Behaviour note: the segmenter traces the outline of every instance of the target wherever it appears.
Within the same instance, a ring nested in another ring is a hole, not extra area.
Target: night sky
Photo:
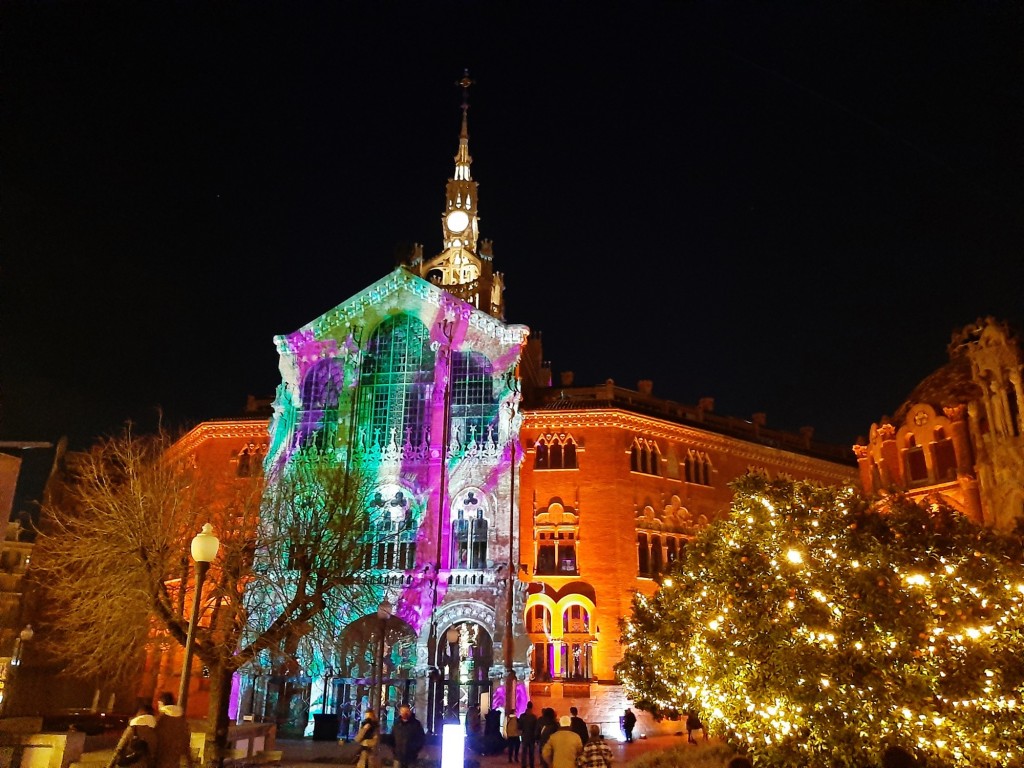
[[[462,68],[471,71],[470,147],[481,195],[481,235],[494,240],[496,268],[505,272],[507,317],[540,333],[555,372],[574,370],[577,384],[654,382],[654,394],[688,403],[714,396],[718,413],[746,418],[763,411],[774,429],[814,425],[818,438],[848,445],[900,405],[917,382],[944,362],[951,331],[988,314],[1020,327],[1024,318],[1024,6],[1015,2],[638,2],[620,3],[8,2],[0,7],[3,91],[0,100],[0,439],[53,440],[66,434],[75,448],[129,421],[149,430],[160,411],[171,428],[240,413],[249,394],[271,397],[279,380],[273,336],[294,331],[389,272],[404,244],[422,242],[429,257],[441,248],[440,216],[457,142]]]

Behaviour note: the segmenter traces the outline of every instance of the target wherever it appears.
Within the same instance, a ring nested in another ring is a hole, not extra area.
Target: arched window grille
[[[384,320],[371,334],[363,356],[360,377],[358,416],[359,424],[370,444],[385,446],[393,439],[401,446],[407,439],[413,444],[422,444],[430,419],[430,396],[434,380],[435,355],[431,350],[428,330],[424,324],[410,314],[400,314]]]
[[[478,442],[486,440],[490,429],[495,440],[499,406],[495,390],[492,365],[484,355],[476,352],[454,352],[452,356],[452,385],[451,408],[453,437],[464,444],[474,439]]]
[[[465,493],[456,505],[455,518],[452,522],[452,531],[451,568],[456,569],[484,570],[487,566],[488,540],[489,523],[485,516],[485,507],[475,491],[470,490]]]

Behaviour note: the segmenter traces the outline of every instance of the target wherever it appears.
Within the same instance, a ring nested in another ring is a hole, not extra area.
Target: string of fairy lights
[[[625,654],[618,672],[629,695],[662,714],[700,710],[710,728],[749,750],[762,765],[867,765],[881,743],[898,743],[943,766],[1002,766],[1024,764],[1021,703],[1024,688],[1024,569],[1010,540],[974,526],[949,509],[923,509],[902,498],[891,498],[885,509],[869,508],[853,491],[749,477],[737,482],[732,514],[698,535],[654,596],[635,596],[633,617],[622,625]]]

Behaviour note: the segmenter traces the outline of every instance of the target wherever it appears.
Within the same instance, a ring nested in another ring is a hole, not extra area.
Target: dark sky
[[[481,191],[481,233],[495,242],[495,265],[506,274],[508,319],[541,331],[554,371],[574,370],[578,384],[654,382],[654,393],[690,404],[711,395],[720,414],[746,417],[763,410],[772,428],[815,427],[817,437],[846,445],[897,407],[919,380],[944,362],[951,331],[987,314],[1019,326],[1024,318],[1024,11],[1018,2],[740,2],[516,3],[496,2],[7,2],[2,5],[0,348],[0,438],[53,440],[65,433],[76,447],[119,429],[126,419],[151,428],[159,407],[172,427],[239,413],[248,394],[271,396],[279,380],[273,338],[316,318],[391,270],[400,243],[422,242],[428,255],[440,250],[440,215],[457,139],[462,68],[471,73],[470,146]]]

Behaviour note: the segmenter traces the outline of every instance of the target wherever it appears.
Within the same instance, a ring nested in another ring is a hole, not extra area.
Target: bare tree
[[[139,680],[147,646],[170,639],[186,644],[193,571],[189,550],[191,538],[204,522],[213,522],[222,545],[203,585],[201,618],[195,632],[194,653],[210,671],[211,699],[207,729],[214,737],[215,755],[221,755],[227,742],[229,692],[232,674],[258,657],[272,659],[278,666],[315,664],[302,650],[331,647],[337,622],[372,602],[359,542],[371,487],[366,477],[314,452],[299,455],[277,476],[246,478],[203,475],[165,433],[138,437],[129,431],[105,440],[69,464],[66,493],[46,506],[31,571],[41,593],[52,655],[69,660],[66,672],[85,679],[102,678],[112,682]]]

